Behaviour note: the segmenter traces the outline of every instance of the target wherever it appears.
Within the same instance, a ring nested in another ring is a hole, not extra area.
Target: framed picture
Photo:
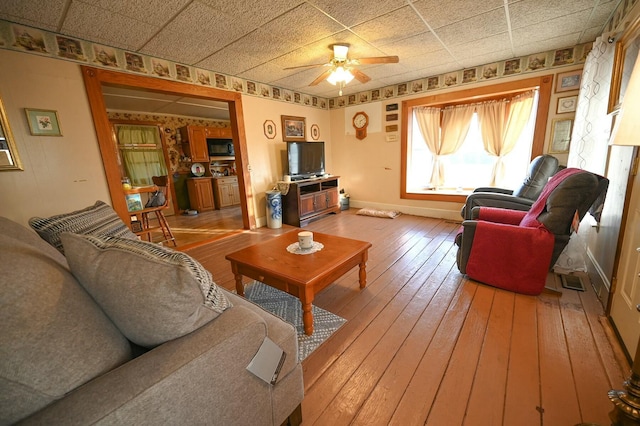
[[[571,71],[557,74],[555,93],[562,92],[576,90],[580,88],[582,70],[574,70],[576,71]]]
[[[42,110],[25,108],[25,111],[31,134],[37,136],[62,136],[57,112],[53,110]]]
[[[316,141],[318,140],[320,136],[320,132],[319,127],[317,124],[313,124],[310,129],[311,138]]]
[[[276,136],[276,128],[275,123],[271,120],[266,120],[263,125],[263,129],[265,137],[269,139],[274,139]]]
[[[281,117],[282,125],[283,141],[306,141],[306,119],[303,117],[288,116],[282,115]]]
[[[562,97],[558,99],[556,114],[575,112],[577,104],[578,97],[579,96],[575,95],[576,96]]]
[[[127,207],[129,212],[139,211],[144,209],[142,202],[141,194],[137,193],[133,193],[135,194],[128,194],[125,196],[126,198]]]
[[[552,123],[552,129],[549,153],[565,153],[569,152],[573,119],[554,119]]]

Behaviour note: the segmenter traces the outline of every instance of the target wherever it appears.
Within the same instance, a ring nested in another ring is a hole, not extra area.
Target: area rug
[[[286,293],[266,285],[256,281],[245,286],[245,297],[263,308],[293,325],[296,329],[298,340],[298,357],[301,362],[346,322],[346,319],[340,317],[319,307],[312,305],[312,310],[314,321],[314,331],[312,335],[308,336],[304,333],[302,317],[302,312],[301,303],[299,299]]]

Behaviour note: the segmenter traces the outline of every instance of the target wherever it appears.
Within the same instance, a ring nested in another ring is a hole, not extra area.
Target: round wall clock
[[[353,125],[356,130],[356,138],[362,140],[367,136],[367,128],[369,121],[368,115],[364,112],[356,112],[352,120]]]

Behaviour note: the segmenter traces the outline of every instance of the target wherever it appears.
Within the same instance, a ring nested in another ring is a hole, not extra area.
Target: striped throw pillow
[[[60,234],[64,232],[87,235],[106,235],[124,238],[137,239],[137,237],[120,218],[111,206],[101,201],[97,201],[94,205],[86,208],[68,213],[52,216],[48,218],[34,217],[29,220],[29,225],[46,241],[64,254],[64,249],[60,239]]]

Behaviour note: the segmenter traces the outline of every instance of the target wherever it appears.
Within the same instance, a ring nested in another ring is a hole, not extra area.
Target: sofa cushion
[[[0,326],[0,425],[13,423],[58,399],[79,386],[131,359],[129,343],[71,274],[65,258],[30,229],[4,218],[0,219]]]
[[[215,318],[232,305],[212,280],[211,274],[199,263],[187,254],[144,241],[105,236],[94,236],[66,233],[61,235],[67,259],[75,276],[122,332],[132,341],[142,346],[152,347],[187,334]]]
[[[78,234],[97,235],[107,235],[125,238],[136,239],[138,238],[119,217],[112,207],[101,201],[97,201],[94,205],[86,208],[68,213],[56,215],[48,218],[34,217],[29,220],[29,225],[44,239],[64,254],[64,250],[60,238],[60,234],[64,232],[69,232]]]

